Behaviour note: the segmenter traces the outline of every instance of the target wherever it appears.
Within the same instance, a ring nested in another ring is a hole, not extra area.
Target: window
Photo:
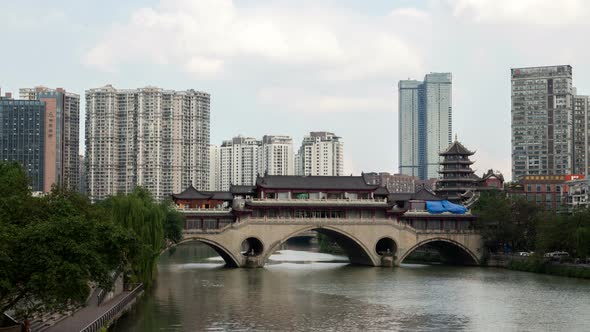
[[[536,192],[541,192],[541,185],[537,184],[539,185],[536,185]]]

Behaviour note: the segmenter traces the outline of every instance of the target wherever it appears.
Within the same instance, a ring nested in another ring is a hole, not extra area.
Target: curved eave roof
[[[213,191],[215,192],[203,191],[199,191],[191,185],[182,192],[178,194],[174,194],[170,195],[175,199],[190,200],[218,200],[229,201],[233,200],[233,196],[231,192]]]
[[[209,194],[201,192],[200,192],[194,188],[192,184],[188,187],[182,192],[178,194],[172,194],[172,197],[178,199],[209,199],[214,195],[210,193]]]
[[[468,155],[466,156],[472,155],[476,152],[472,151],[471,151],[464,147],[461,143],[456,140],[445,150],[445,151],[440,153],[441,156],[450,155]]]

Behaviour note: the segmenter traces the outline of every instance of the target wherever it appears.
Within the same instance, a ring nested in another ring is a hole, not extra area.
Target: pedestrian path
[[[131,292],[129,291],[124,291],[108,301],[103,302],[100,306],[95,299],[91,300],[87,306],[81,309],[71,316],[58,322],[44,331],[45,332],[79,332],[89,324],[118,304],[123,298]]]

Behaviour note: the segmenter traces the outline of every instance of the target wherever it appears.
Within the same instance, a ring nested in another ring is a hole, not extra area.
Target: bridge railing
[[[475,234],[480,233],[476,230],[470,229],[425,229],[427,230],[421,229],[415,229],[414,227],[415,232],[419,234]]]
[[[184,208],[176,207],[175,209],[180,212],[198,212],[219,213],[228,213],[232,211],[232,207],[223,207],[203,208]]]
[[[132,291],[115,304],[109,310],[99,317],[80,330],[80,332],[94,332],[99,331],[103,327],[109,324],[116,316],[122,312],[131,301],[135,299],[138,294],[143,290],[143,284],[140,283],[135,286]]]

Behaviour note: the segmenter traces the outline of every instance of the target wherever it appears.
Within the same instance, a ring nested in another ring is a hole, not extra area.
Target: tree
[[[478,226],[485,241],[487,247],[495,251],[502,250],[502,246],[508,246],[514,250],[529,250],[534,249],[535,243],[535,225],[538,212],[538,207],[531,203],[519,197],[508,197],[505,193],[497,191],[492,191],[488,192],[483,192],[473,208],[473,212],[478,216]]]
[[[161,251],[164,246],[164,228],[165,212],[160,204],[157,204],[149,192],[141,187],[137,187],[130,195],[120,195],[109,198],[104,205],[110,208],[114,223],[122,226],[133,233],[138,241],[138,250],[133,257],[129,257],[130,265],[132,276],[136,281],[144,283],[148,288],[153,280],[157,260]]]
[[[90,292],[89,283],[93,282],[105,288],[111,285],[110,272],[115,269],[135,250],[135,241],[132,234],[114,224],[90,204],[87,199],[77,194],[64,191],[56,187],[48,196],[41,198],[31,197],[25,174],[18,164],[0,163],[0,235],[0,259],[2,263],[0,270],[0,312],[15,310],[19,316],[30,317],[32,314],[65,310],[70,306],[83,304]]]
[[[164,237],[173,243],[177,243],[182,240],[182,233],[184,222],[184,218],[181,213],[177,211],[172,208],[172,203],[168,201],[161,204],[166,216],[164,222]]]

